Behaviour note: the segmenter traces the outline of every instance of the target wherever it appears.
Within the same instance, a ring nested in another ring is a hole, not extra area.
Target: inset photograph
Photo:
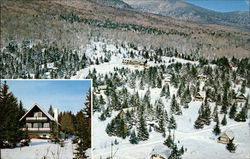
[[[91,158],[91,80],[0,80],[0,131],[0,159],[70,159]]]

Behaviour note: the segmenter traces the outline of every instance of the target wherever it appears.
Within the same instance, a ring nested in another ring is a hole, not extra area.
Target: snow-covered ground
[[[44,158],[49,159],[72,159],[74,156],[73,151],[74,153],[75,146],[70,139],[64,141],[64,147],[62,147],[58,144],[56,144],[52,143],[47,140],[43,139],[32,139],[30,145],[25,147],[10,149],[2,149],[2,159],[40,159]]]
[[[192,101],[187,109],[182,108],[182,116],[175,115],[177,125],[177,129],[175,132],[175,141],[179,146],[183,146],[187,150],[181,158],[188,159],[250,159],[250,127],[249,120],[246,122],[236,122],[227,117],[227,126],[220,126],[222,132],[226,130],[232,130],[235,136],[234,142],[237,146],[237,149],[235,153],[231,153],[226,149],[226,145],[217,142],[217,137],[212,133],[215,122],[211,122],[210,126],[206,126],[202,129],[194,129],[194,123],[198,116],[198,111],[202,103],[196,101]],[[94,113],[93,118],[93,134],[92,138],[93,144],[93,159],[104,159],[111,156],[115,159],[145,159],[149,158],[152,151],[156,146],[163,145],[164,139],[161,134],[154,131],[151,132],[147,141],[142,141],[138,144],[134,145],[129,143],[129,137],[123,139],[112,136],[113,137],[108,136],[105,130],[107,125],[119,112],[113,110],[111,118],[108,118],[104,121],[100,121],[98,118],[102,113]],[[145,67],[126,65],[122,64],[122,58],[132,49],[116,48],[113,44],[105,46],[105,49],[113,53],[113,55],[110,62],[97,65],[92,65],[82,70],[78,71],[76,76],[72,77],[74,79],[81,79],[86,77],[91,70],[96,69],[97,74],[106,74],[114,71],[114,68],[128,68],[132,71],[137,69],[142,71]],[[175,62],[195,64],[196,65],[200,63],[173,57],[164,57],[162,63],[156,64],[153,62],[149,62],[149,66],[153,66],[163,64],[167,66]],[[100,42],[93,42],[92,46],[95,46],[95,51],[90,52],[91,47],[87,48],[87,56],[98,55],[102,55],[102,46],[105,45]],[[160,89],[156,88],[150,90],[151,92],[151,99],[152,103],[160,97]],[[170,105],[170,100],[162,99],[166,109],[169,113]],[[178,90],[171,86],[170,89],[171,96]],[[146,91],[137,89],[140,96],[144,95]],[[115,141],[116,140],[120,143],[111,147],[111,143]],[[211,110],[213,111],[215,103],[210,103]],[[219,114],[219,119],[222,121],[223,115]],[[200,91],[205,83],[201,82]],[[250,93],[250,89],[247,89],[246,94]],[[128,88],[128,91],[132,93],[132,89]],[[119,49],[120,54],[117,54]],[[135,50],[131,50],[133,51],[139,53]],[[238,90],[236,86],[235,90]]]
[[[176,141],[180,141],[179,145],[183,145],[187,150],[182,157],[185,159],[212,159],[210,158],[219,159],[250,159],[250,145],[249,141],[250,137],[249,125],[249,121],[241,123],[235,122],[228,119],[228,124],[225,126],[221,126],[221,131],[230,130],[234,131],[235,137],[235,142],[237,146],[237,149],[235,153],[231,153],[226,149],[226,145],[217,142],[217,137],[212,133],[213,129],[213,124],[204,128],[205,129],[197,130],[193,129],[193,121],[187,120],[185,115],[178,118],[176,118],[177,124],[177,129],[175,132],[175,137]],[[94,113],[94,125],[93,129],[94,133],[93,138],[93,153],[94,159],[104,158],[110,156],[111,152],[111,142],[115,142],[115,138],[120,144],[113,146],[113,155],[115,152],[114,158],[121,159],[145,159],[149,158],[152,150],[159,145],[163,145],[164,139],[161,134],[153,131],[150,134],[149,140],[138,143],[140,144],[134,145],[130,144],[128,136],[125,140],[117,137],[109,137],[105,131],[107,123],[111,120],[110,118],[103,122],[100,122],[98,118],[100,115],[100,113]],[[186,114],[190,113],[190,118],[192,118],[192,114],[188,108],[182,112]],[[117,114],[118,112],[113,113],[111,118]]]

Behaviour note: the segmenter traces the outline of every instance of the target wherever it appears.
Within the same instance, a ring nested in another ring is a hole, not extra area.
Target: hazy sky
[[[86,94],[91,86],[91,80],[7,80],[7,84],[9,85],[9,89],[17,98],[23,102],[24,108],[29,109],[34,103],[38,104],[46,110],[48,110],[49,106],[58,108],[60,112],[63,111],[71,111],[75,113],[84,107],[85,97],[86,99]]]
[[[249,0],[185,0],[185,1],[196,5],[201,7],[213,10],[222,12],[239,11],[249,11]]]

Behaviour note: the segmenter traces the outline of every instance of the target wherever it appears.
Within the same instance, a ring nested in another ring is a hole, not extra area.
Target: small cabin
[[[240,95],[236,97],[236,102],[244,102],[248,99],[243,95],[245,94],[240,94]]]
[[[102,91],[107,90],[107,85],[101,85],[96,87],[98,88],[96,90],[98,91],[96,91],[98,94]]]
[[[231,61],[230,63],[229,61],[229,65],[232,69],[232,67],[236,67],[237,65],[237,64]]]
[[[167,83],[171,82],[172,75],[170,74],[163,74],[163,81]]]
[[[147,66],[147,60],[139,59],[123,59],[122,63],[128,65],[145,66]]]
[[[197,80],[206,80],[207,78],[207,76],[203,75],[198,75],[197,78]]]
[[[125,119],[126,117],[126,115],[124,111],[122,110],[121,110],[118,115],[121,119]]]
[[[230,140],[232,140],[234,137],[234,135],[232,131],[230,130],[222,132],[218,138],[218,143],[228,144]]]
[[[170,157],[171,151],[170,149],[163,145],[158,145],[156,146],[155,146],[150,154],[150,159],[168,159]]]
[[[31,138],[50,138],[50,134],[52,130],[52,124],[55,122],[59,125],[57,121],[58,113],[57,109],[54,110],[54,117],[53,117],[46,111],[40,106],[38,104],[34,104],[28,111],[28,112],[21,117],[19,121],[24,124],[24,127],[21,129],[24,131],[28,131],[28,136]]]
[[[195,97],[195,101],[203,101],[204,99],[203,95],[202,97],[200,93],[197,93]]]

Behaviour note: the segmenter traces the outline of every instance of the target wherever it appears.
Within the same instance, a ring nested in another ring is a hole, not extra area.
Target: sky
[[[249,11],[249,0],[183,0],[185,1],[201,7],[213,10],[222,12],[239,11]]]
[[[58,108],[60,112],[66,111],[70,111],[76,113],[84,107],[87,92],[91,86],[91,80],[6,80],[9,87],[9,91],[11,91],[18,100],[21,100],[24,106],[27,110],[34,104],[36,103],[46,110],[48,110],[50,105],[54,108]]]

